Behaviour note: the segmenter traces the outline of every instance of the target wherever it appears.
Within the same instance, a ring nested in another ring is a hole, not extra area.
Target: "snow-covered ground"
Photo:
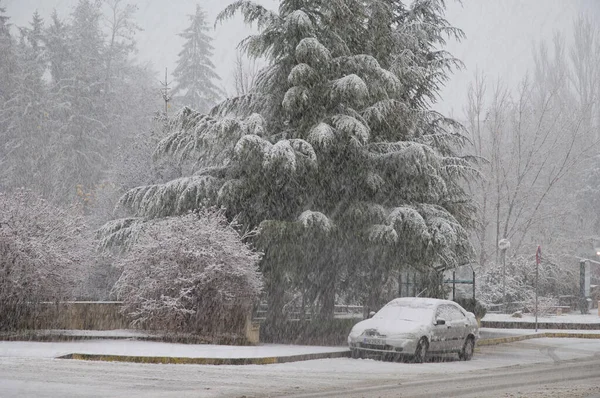
[[[65,352],[82,344],[92,346],[95,342],[55,343],[3,342],[0,346],[0,397],[125,397],[130,398],[145,397],[203,397],[280,396],[301,393],[321,393],[388,384],[397,384],[412,380],[420,380],[424,377],[451,378],[464,374],[503,367],[539,363],[553,364],[558,360],[563,360],[592,358],[600,352],[600,340],[568,339],[547,339],[546,338],[482,348],[477,351],[472,361],[459,361],[454,357],[451,362],[432,361],[422,364],[386,362],[377,360],[354,360],[349,358],[327,359],[283,364],[238,366],[182,365],[164,365],[60,360],[41,357],[34,351],[45,350],[47,354]],[[156,354],[155,348],[157,343],[143,345],[147,355]],[[289,353],[290,346],[270,347]]]
[[[600,323],[600,317],[596,309],[592,309],[589,314],[572,313],[559,315],[547,316],[538,316],[538,322],[541,323],[596,323]],[[523,314],[522,318],[512,317],[511,314],[499,314],[488,313],[481,321],[504,322],[535,322],[535,316],[531,314]]]
[[[67,342],[28,342],[0,341],[0,357],[54,358],[72,353],[132,356],[159,356],[195,358],[255,358],[289,356],[318,353],[346,351],[348,347],[331,347],[265,344],[257,346],[235,346],[167,343],[147,341],[99,339]],[[491,338],[520,335],[526,335],[537,334],[532,329],[504,329],[480,328],[482,338]],[[573,333],[582,332],[578,330],[554,330],[544,329],[537,332],[539,334],[550,332]],[[600,330],[584,331],[589,334],[600,334]]]
[[[36,342],[32,341],[18,342],[0,341],[0,357],[54,358],[72,353],[135,356],[161,356],[195,358],[253,358],[274,357],[345,351],[347,347],[330,347],[266,344],[255,346],[238,346],[195,344],[182,344],[135,340],[135,338],[144,338],[150,336],[146,333],[130,330],[90,331],[74,330],[51,330],[44,333],[89,337],[89,340],[78,340],[63,342]],[[480,328],[481,339],[536,334],[533,329],[510,329]],[[579,319],[591,319],[590,315],[575,315],[558,317],[574,323],[579,322],[584,323]],[[537,334],[552,332],[571,333],[581,333],[581,330],[559,329],[539,329]],[[507,315],[499,316],[493,314],[494,320],[514,319]],[[600,330],[585,330],[586,334],[600,334]]]
[[[88,340],[84,341],[62,342],[0,342],[0,357],[27,357],[54,358],[72,353],[132,356],[159,356],[197,358],[252,358],[288,356],[318,353],[346,351],[347,347],[326,347],[268,344],[257,346],[233,346],[165,343],[159,342],[128,340]]]

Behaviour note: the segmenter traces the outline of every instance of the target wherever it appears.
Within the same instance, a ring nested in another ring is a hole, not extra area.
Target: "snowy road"
[[[231,366],[172,365],[152,365],[121,363],[88,362],[16,355],[20,344],[29,343],[3,343],[14,345],[10,356],[0,356],[0,397],[259,397],[282,396],[316,397],[320,396],[391,397],[477,396],[496,397],[585,397],[600,396],[600,340],[570,339],[548,339],[544,338],[497,346],[482,347],[472,361],[430,362],[423,364],[395,363],[371,360],[331,359],[273,365]]]

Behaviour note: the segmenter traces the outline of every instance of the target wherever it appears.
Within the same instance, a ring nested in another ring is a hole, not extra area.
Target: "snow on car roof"
[[[397,298],[391,301],[386,305],[394,306],[396,305],[401,306],[405,306],[417,308],[432,308],[442,303],[449,304],[457,304],[453,302],[448,300],[431,298],[409,297],[403,297],[401,298]]]

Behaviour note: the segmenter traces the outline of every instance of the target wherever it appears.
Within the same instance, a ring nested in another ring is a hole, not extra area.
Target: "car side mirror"
[[[446,323],[445,319],[438,318],[437,320],[436,318],[436,325],[445,325]]]
[[[370,311],[369,316],[369,318],[371,318],[377,313],[374,311]]]

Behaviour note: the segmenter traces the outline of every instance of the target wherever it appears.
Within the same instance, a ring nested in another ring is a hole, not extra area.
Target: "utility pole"
[[[165,68],[165,78],[164,82],[160,82],[162,86],[161,93],[163,98],[165,102],[165,116],[167,119],[168,115],[168,104],[170,101],[172,97],[169,93],[170,89],[171,90],[169,86],[167,68]]]

